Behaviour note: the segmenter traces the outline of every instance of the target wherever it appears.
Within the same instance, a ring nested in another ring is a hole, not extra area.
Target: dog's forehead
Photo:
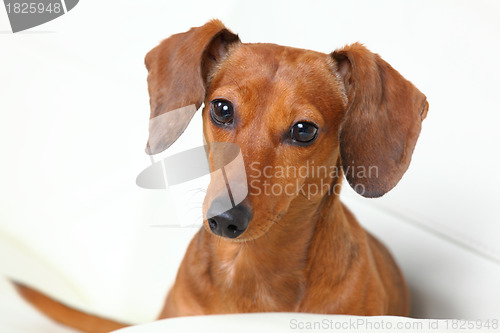
[[[333,61],[329,55],[314,51],[283,46],[274,44],[258,43],[254,44],[241,44],[233,49],[224,65],[221,69],[225,69],[235,75],[242,74],[251,74],[253,77],[258,76],[266,76],[271,79],[277,74],[286,74],[291,75],[295,72],[297,77],[312,76],[317,77],[323,75],[330,74],[333,68]]]
[[[218,67],[212,78],[210,92],[222,92],[236,90],[237,95],[258,96],[262,103],[266,97],[275,98],[285,95],[296,98],[310,101],[317,100],[319,94],[325,102],[339,99],[340,88],[341,84],[336,74],[336,68],[330,55],[313,51],[271,44],[257,43],[259,44],[241,44],[233,48],[227,57]],[[289,98],[290,103],[297,102]]]

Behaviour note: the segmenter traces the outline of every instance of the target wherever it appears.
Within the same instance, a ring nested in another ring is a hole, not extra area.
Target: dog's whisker
[[[284,226],[280,224],[277,220],[269,218],[266,218],[267,220],[272,222],[277,225],[281,227],[282,227]]]
[[[264,228],[260,227],[262,228],[259,228],[265,235],[268,240],[270,240],[268,233],[268,231]]]

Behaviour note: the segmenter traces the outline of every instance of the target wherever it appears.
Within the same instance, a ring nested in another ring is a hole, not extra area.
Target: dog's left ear
[[[343,82],[348,101],[345,117],[340,129],[340,154],[345,175],[350,185],[360,194],[366,197],[380,197],[393,188],[399,181],[408,168],[415,145],[421,129],[421,122],[427,116],[428,104],[425,96],[378,55],[371,52],[361,44],[356,43],[342,49],[336,50],[332,54]]]
[[[145,62],[148,73],[148,86],[151,110],[149,132],[149,138],[146,150],[148,154],[156,154],[168,148],[185,130],[196,111],[204,101],[207,81],[216,67],[225,57],[231,45],[239,42],[239,37],[230,31],[218,20],[213,20],[200,27],[194,28],[186,32],[174,35],[163,41],[146,55]]]

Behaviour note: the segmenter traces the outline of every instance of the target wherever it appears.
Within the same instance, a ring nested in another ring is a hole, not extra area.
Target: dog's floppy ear
[[[333,52],[332,55],[337,64],[337,69],[343,81],[348,102],[344,121],[340,129],[340,154],[345,175],[350,185],[360,194],[366,197],[380,197],[390,190],[399,182],[409,165],[414,148],[421,129],[421,122],[427,116],[428,104],[425,96],[410,82],[403,77],[377,54],[371,52],[361,44],[356,43]]]
[[[149,130],[149,138],[146,150],[147,154],[156,154],[168,148],[184,131],[197,110],[203,102],[208,78],[219,62],[225,58],[230,45],[239,42],[239,37],[228,30],[219,20],[213,20],[201,27],[193,28],[187,32],[174,35],[163,41],[146,55],[145,62],[148,73],[148,87],[151,111]]]

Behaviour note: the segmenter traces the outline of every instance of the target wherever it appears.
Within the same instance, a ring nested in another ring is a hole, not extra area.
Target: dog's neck
[[[318,260],[325,260],[315,255],[317,251],[328,253],[333,257],[337,254],[336,244],[345,244],[346,233],[349,226],[345,225],[344,212],[337,194],[329,194],[314,202],[304,197],[295,198],[287,212],[262,236],[254,240],[243,242],[226,241],[204,232],[206,239],[210,244],[210,262],[209,269],[212,282],[222,295],[228,293],[232,296],[220,302],[239,302],[233,306],[239,311],[296,311],[308,280],[308,270],[314,265],[319,265]],[[312,243],[319,244],[331,244],[332,249],[311,249]],[[317,238],[326,238],[327,242],[317,242]],[[338,271],[330,274],[343,274],[342,266]],[[340,261],[336,258],[337,267]],[[336,178],[333,183],[339,183]],[[274,295],[280,295],[279,300]]]

